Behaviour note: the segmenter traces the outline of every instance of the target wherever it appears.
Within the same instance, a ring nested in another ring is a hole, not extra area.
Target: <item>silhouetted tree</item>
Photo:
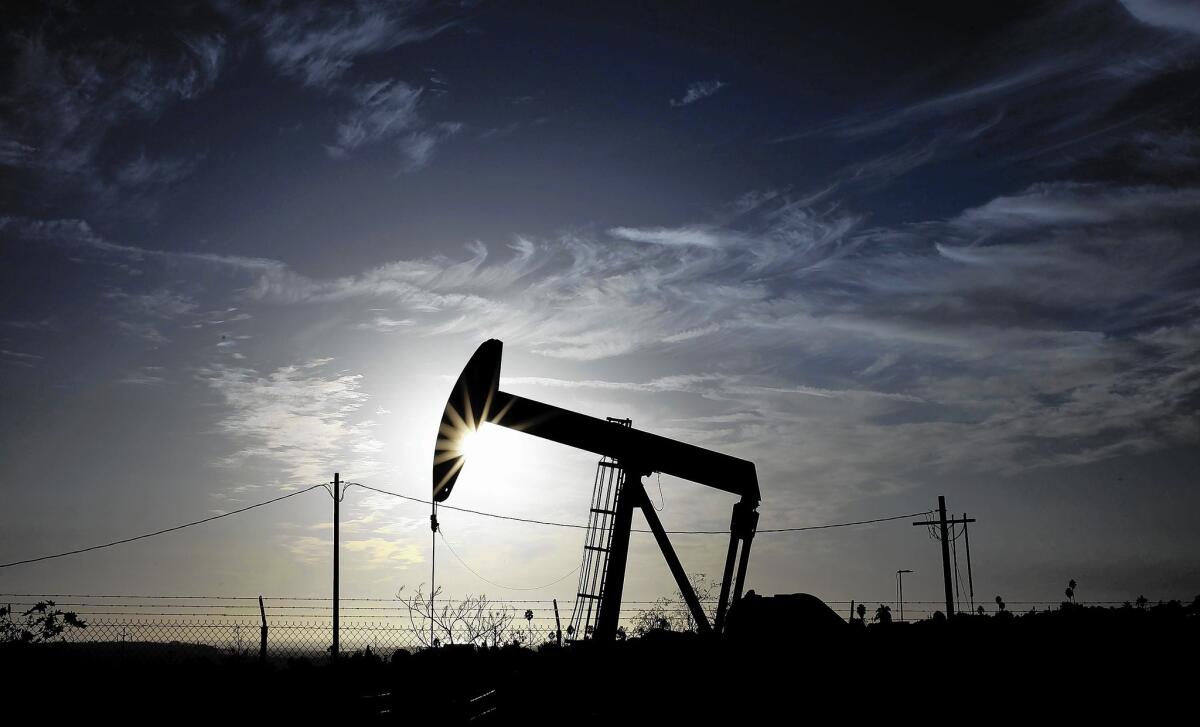
[[[892,619],[890,606],[880,604],[873,617],[873,621],[877,621],[882,625],[887,625],[891,623]]]
[[[984,607],[980,604],[977,608],[977,614],[980,616],[985,616],[986,612]]]
[[[659,597],[648,609],[641,611],[633,626],[633,632],[638,635],[644,635],[652,631],[696,632],[699,626],[681,592],[677,590],[671,597]],[[709,578],[705,573],[689,574],[689,581],[701,605],[716,603],[719,591],[720,583]],[[715,614],[708,614],[711,621]]]
[[[1149,602],[1147,598],[1143,595],[1139,595],[1135,602],[1137,609],[1145,609]]]
[[[516,612],[510,608],[502,608],[488,599],[485,595],[469,596],[457,601],[447,600],[438,608],[431,608],[431,600],[435,600],[441,589],[436,590],[432,598],[424,594],[422,585],[408,598],[403,596],[403,587],[396,597],[408,610],[411,631],[419,643],[425,646],[430,646],[431,622],[433,635],[432,645],[451,644],[470,644],[495,647],[512,642]]]
[[[0,643],[35,643],[52,641],[62,636],[69,629],[76,628],[83,629],[88,625],[73,612],[65,612],[57,608],[54,601],[44,601],[38,603],[23,613],[21,620],[14,619],[11,606],[0,607]]]
[[[1065,590],[1065,594],[1069,602],[1073,605],[1075,605],[1075,592],[1077,585],[1075,579],[1070,579],[1068,586]]]

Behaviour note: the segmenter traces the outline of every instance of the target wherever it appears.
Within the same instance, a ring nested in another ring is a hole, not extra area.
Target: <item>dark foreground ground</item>
[[[262,664],[200,657],[167,662],[152,657],[118,660],[56,647],[0,647],[0,680],[5,723],[18,724],[17,720],[184,723],[309,723],[321,720],[375,724],[455,724],[471,721],[499,724],[639,724],[796,723],[818,719],[857,724],[870,720],[928,723],[1021,722],[1080,724],[1100,718],[1106,723],[1191,723],[1200,695],[1200,616],[1191,613],[1080,608],[1012,618],[960,618],[953,623],[923,622],[803,634],[801,625],[778,624],[773,636],[718,640],[665,632],[606,646],[594,644],[540,650],[452,648],[385,656],[348,655],[335,667],[300,661]]]

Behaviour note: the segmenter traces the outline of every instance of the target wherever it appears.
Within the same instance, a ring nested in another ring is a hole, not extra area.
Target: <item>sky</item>
[[[979,519],[970,532],[976,600],[1056,600],[1072,578],[1080,600],[1189,598],[1200,592],[1200,416],[1200,9],[1182,0],[973,3],[736,3],[709,10],[692,3],[359,2],[39,4],[8,14],[0,41],[0,460],[5,464],[0,556],[6,562],[104,542],[236,509],[333,478],[427,498],[436,428],[454,377],[484,339],[504,340],[502,389],[754,461],[760,477],[762,528],[785,528],[925,512],[944,494],[952,511]],[[320,489],[242,515],[134,544],[0,571],[4,593],[327,595],[332,502]],[[746,587],[761,593],[809,592],[831,601],[891,599],[895,570],[907,568],[906,598],[941,598],[939,545],[902,519],[877,525],[757,537]],[[448,593],[573,600],[583,533],[442,511],[443,535],[462,563],[438,546],[438,582]],[[498,427],[467,465],[448,504],[536,519],[585,521],[596,457]],[[428,507],[353,488],[342,505],[342,595],[387,597],[430,581]],[[732,496],[667,476],[644,480],[667,529],[727,529]],[[674,588],[651,538],[634,534],[626,598],[653,598]],[[677,535],[676,546],[689,573],[720,573],[725,538]]]

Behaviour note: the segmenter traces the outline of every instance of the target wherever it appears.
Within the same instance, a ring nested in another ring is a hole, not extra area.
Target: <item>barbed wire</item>
[[[161,596],[151,595],[131,596],[127,595],[35,594],[0,593],[0,599],[20,598],[33,599],[82,598],[101,599],[118,598],[147,600],[181,598],[220,600],[239,600],[254,601],[254,605],[190,604],[167,604],[55,602],[61,606],[100,607],[194,608],[202,605],[206,608],[247,609],[258,613],[257,596]],[[291,609],[331,609],[331,606],[298,606],[272,605],[273,601],[311,601],[331,603],[333,599],[328,597],[275,597],[263,596],[264,601],[272,610]],[[399,610],[406,607],[397,598],[340,598],[339,602],[396,602],[402,605],[394,607],[340,606],[341,610]],[[894,595],[890,597],[847,600],[822,600],[827,604],[845,605],[852,603],[896,603]],[[552,598],[536,599],[489,599],[491,603],[506,604],[551,604]],[[1005,600],[1006,605],[1059,605],[1066,600]],[[1119,600],[1078,600],[1079,605],[1122,605],[1127,602],[1133,603],[1132,599]],[[914,600],[905,598],[903,603],[917,605],[944,605],[944,600]],[[623,600],[622,604],[647,605],[658,604],[660,600]],[[38,601],[8,601],[4,605],[35,605]],[[1153,600],[1165,602],[1176,601],[1184,602],[1189,599],[1168,598]],[[447,597],[435,599],[438,602],[453,602],[461,599]],[[717,603],[718,598],[698,599],[703,603]]]

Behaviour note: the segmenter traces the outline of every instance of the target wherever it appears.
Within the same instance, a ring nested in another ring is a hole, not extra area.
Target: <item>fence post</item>
[[[556,599],[553,599],[554,610],[556,622],[556,632],[557,646],[561,648],[562,642],[562,633],[558,607]]]
[[[260,641],[260,663],[265,663],[267,654],[268,634],[268,626],[265,614],[265,609],[262,596],[260,594],[259,600],[261,620]]]

